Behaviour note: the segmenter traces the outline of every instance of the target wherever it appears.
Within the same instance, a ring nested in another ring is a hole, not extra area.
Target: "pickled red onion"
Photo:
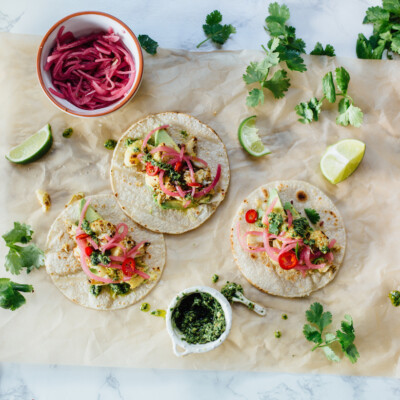
[[[218,164],[216,175],[212,183],[207,187],[200,191],[196,193],[195,194],[193,197],[197,198],[201,197],[205,195],[213,189],[217,184],[220,178],[221,174],[221,166],[222,165]]]

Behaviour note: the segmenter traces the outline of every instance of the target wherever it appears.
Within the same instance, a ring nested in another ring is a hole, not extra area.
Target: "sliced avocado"
[[[277,190],[274,188],[273,188],[269,190],[269,197],[267,205],[268,208],[277,197],[277,200],[272,211],[272,212],[277,213],[283,213],[283,208],[282,203],[279,197]]]
[[[284,209],[290,211],[293,217],[294,218],[296,219],[301,217],[300,213],[298,212],[290,202],[286,202],[284,205]]]
[[[155,145],[158,146],[163,143],[167,146],[174,148],[176,151],[180,151],[180,150],[176,143],[166,131],[167,130],[162,129],[155,132]]]
[[[188,207],[184,208],[183,205],[182,201],[171,199],[172,200],[167,200],[164,202],[160,204],[157,203],[161,208],[166,209],[172,209],[184,211],[190,208],[198,206],[200,204],[204,204],[208,203],[211,199],[212,196],[208,194],[201,199],[197,202],[192,202]]]
[[[86,211],[85,218],[89,223],[99,219],[103,219],[100,214],[97,213],[91,205],[89,205]],[[82,210],[86,202],[86,199],[84,198],[80,200],[79,215],[82,213]]]

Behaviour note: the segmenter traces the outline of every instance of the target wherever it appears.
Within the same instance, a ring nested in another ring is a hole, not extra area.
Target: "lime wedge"
[[[329,182],[336,184],[348,178],[357,168],[364,157],[366,145],[361,141],[353,139],[344,139],[328,147],[321,160],[320,167],[322,173]]]
[[[26,164],[34,161],[38,159],[48,152],[51,147],[53,140],[50,124],[46,124],[43,128],[19,145],[11,149],[6,156],[8,160],[14,163],[21,164]]]
[[[253,156],[259,157],[270,153],[269,149],[265,147],[257,133],[258,129],[255,127],[256,117],[255,115],[247,118],[242,121],[239,127],[238,131],[238,135],[239,141],[242,146],[247,152]]]

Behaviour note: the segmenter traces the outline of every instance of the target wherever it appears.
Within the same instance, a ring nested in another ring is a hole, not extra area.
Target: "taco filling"
[[[197,157],[197,138],[186,131],[181,131],[182,142],[176,143],[167,132],[169,125],[162,125],[149,132],[144,139],[137,140],[129,138],[125,141],[126,148],[124,158],[125,166],[134,168],[145,175],[145,183],[151,191],[155,202],[161,209],[172,209],[183,210],[210,202],[214,194],[214,188],[217,184],[221,176],[221,167],[219,163],[214,178],[207,162]]]
[[[294,207],[292,202],[286,202],[283,206],[276,189],[270,189],[268,202],[266,210],[260,209],[249,209],[245,214],[245,220],[251,227],[242,237],[238,223],[236,228],[239,242],[244,251],[252,253],[266,253],[274,266],[286,270],[298,270],[304,277],[308,274],[317,273],[325,273],[334,268],[334,253],[340,249],[335,239],[330,239],[322,230],[323,223],[316,224],[319,220],[319,215],[314,209],[304,209],[308,219],[300,214]]]
[[[115,225],[101,217],[90,205],[90,200],[81,199],[80,208],[80,217],[79,221],[69,226],[68,233],[75,242],[76,246],[73,251],[74,256],[80,261],[82,269],[89,279],[90,287],[90,293],[95,296],[99,295],[102,290],[108,290],[113,297],[128,294],[144,282],[153,279],[148,273],[148,268],[143,260],[150,243],[146,241],[136,242],[128,234],[128,226],[124,223]]]

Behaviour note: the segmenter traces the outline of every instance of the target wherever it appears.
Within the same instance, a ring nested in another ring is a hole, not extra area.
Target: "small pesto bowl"
[[[210,351],[222,344],[228,336],[230,332],[232,324],[232,310],[231,306],[225,297],[218,290],[205,286],[195,286],[186,289],[177,294],[171,302],[168,308],[166,316],[166,322],[167,330],[171,338],[175,355],[181,357],[193,353],[202,353]],[[185,341],[182,333],[175,325],[172,319],[173,310],[179,305],[183,297],[195,293],[208,293],[220,304],[224,313],[226,325],[225,330],[219,338],[214,341],[202,344],[191,344]],[[178,351],[178,346],[182,348],[182,352]]]

